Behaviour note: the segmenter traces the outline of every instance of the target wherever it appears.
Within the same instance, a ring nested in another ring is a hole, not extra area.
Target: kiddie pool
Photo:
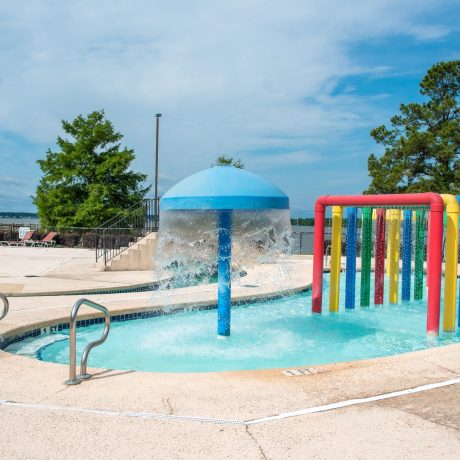
[[[189,310],[142,319],[112,323],[111,331],[106,342],[92,351],[89,360],[90,367],[148,371],[175,372],[199,372],[278,368],[292,368],[337,362],[357,360],[392,355],[460,342],[460,333],[442,333],[438,338],[428,337],[425,332],[426,312],[426,300],[374,307],[368,307],[331,314],[311,314],[311,297],[309,291],[278,299],[250,303],[232,307],[233,335],[223,341],[217,339],[215,331],[216,309]],[[68,329],[52,335],[26,339],[7,347],[5,351],[33,357],[49,362],[68,363],[69,357]],[[77,352],[80,356],[86,344],[100,337],[102,324],[78,328]],[[325,275],[325,288],[329,282]]]

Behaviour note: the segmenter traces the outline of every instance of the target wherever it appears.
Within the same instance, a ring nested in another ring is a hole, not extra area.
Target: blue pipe
[[[357,207],[347,207],[347,229],[346,252],[346,281],[345,304],[345,308],[350,309],[355,309],[355,297],[356,275],[356,253],[357,231]]]
[[[232,214],[232,210],[219,210],[218,213],[218,336],[230,336],[231,288],[231,252]]]
[[[410,301],[411,293],[411,270],[412,248],[412,210],[405,210],[404,213],[403,241],[402,252],[402,294],[401,299],[404,301]]]

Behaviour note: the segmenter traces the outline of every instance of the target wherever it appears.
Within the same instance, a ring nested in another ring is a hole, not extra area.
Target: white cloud
[[[153,174],[154,114],[161,110],[161,168],[171,183],[210,164],[221,153],[241,156],[246,151],[268,147],[284,147],[288,152],[281,157],[284,164],[301,165],[312,160],[301,144],[324,145],[333,136],[340,136],[358,127],[373,125],[378,116],[369,101],[351,94],[331,96],[335,85],[344,76],[365,73],[378,74],[389,70],[385,67],[362,68],[351,62],[347,53],[349,45],[362,41],[397,34],[407,34],[419,39],[447,34],[446,28],[434,25],[428,27],[419,17],[441,7],[440,2],[421,0],[415,4],[396,0],[356,1],[315,1],[293,0],[286,2],[264,0],[192,1],[58,1],[25,1],[18,3],[3,2],[0,6],[0,130],[8,130],[34,142],[52,144],[60,130],[60,119],[73,119],[77,114],[103,108],[138,156],[137,166]],[[267,157],[262,162],[274,165],[275,159]]]
[[[246,161],[245,166],[250,169],[259,170],[269,170],[275,168],[288,168],[294,166],[309,164],[319,160],[319,155],[314,154],[303,151],[285,152],[286,153],[252,156]]]

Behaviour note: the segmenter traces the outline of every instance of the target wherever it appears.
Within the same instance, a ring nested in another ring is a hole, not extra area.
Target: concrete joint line
[[[431,390],[453,385],[460,384],[460,378],[424,385],[413,388],[383,394],[365,398],[347,400],[325,405],[318,406],[291,412],[287,412],[262,418],[249,420],[231,419],[222,419],[209,417],[193,416],[185,416],[147,412],[127,412],[99,409],[90,409],[73,406],[62,406],[42,404],[24,403],[5,400],[0,400],[0,406],[5,406],[43,410],[52,411],[61,411],[113,416],[143,418],[158,420],[172,420],[187,421],[212,424],[217,425],[249,425],[258,424],[316,413],[329,411],[346,407],[389,399]]]
[[[60,262],[52,267],[47,269],[39,274],[38,276],[40,277],[53,270],[58,267],[67,263],[68,262],[78,258],[78,256],[72,256]]]

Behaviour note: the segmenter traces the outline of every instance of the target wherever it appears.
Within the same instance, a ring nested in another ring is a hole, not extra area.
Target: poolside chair
[[[8,247],[17,246],[26,246],[27,242],[33,241],[32,238],[34,231],[30,231],[25,234],[25,235],[21,240],[17,241],[1,241],[0,244],[3,246],[10,246]]]
[[[54,239],[57,234],[57,232],[50,232],[41,240],[36,241],[32,240],[29,242],[31,246],[49,247],[53,246],[57,243]]]

